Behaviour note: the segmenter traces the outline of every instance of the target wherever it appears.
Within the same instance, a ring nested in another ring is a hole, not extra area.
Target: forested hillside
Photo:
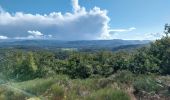
[[[22,100],[27,99],[36,96],[37,100],[41,99],[50,100],[76,100],[74,99],[83,100],[81,99],[90,100],[126,100],[130,99],[135,100],[135,99],[144,100],[166,100],[170,99],[170,75],[170,39],[167,35],[161,39],[155,41],[148,46],[137,49],[130,52],[124,50],[113,52],[108,50],[92,52],[88,52],[69,50],[59,50],[55,51],[45,50],[26,50],[10,48],[5,49],[1,49],[0,54],[0,73],[1,78],[0,83],[0,100],[14,100],[10,98],[16,98],[15,100]]]
[[[152,41],[146,40],[123,40],[119,39],[107,40],[86,40],[68,41],[54,40],[46,39],[28,40],[24,40],[12,39],[8,39],[6,40],[0,40],[0,48],[14,48],[28,50],[33,50],[42,49],[54,51],[59,50],[63,50],[68,49],[80,51],[95,51],[104,50],[115,51],[123,49],[134,49],[145,46],[146,45]]]

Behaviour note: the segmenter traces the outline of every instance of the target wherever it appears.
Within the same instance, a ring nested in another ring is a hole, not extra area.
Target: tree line
[[[1,50],[0,71],[0,73],[10,79],[14,79],[20,81],[30,80],[30,79],[47,77],[60,74],[65,74],[71,77],[72,78],[82,78],[82,79],[86,78],[99,76],[106,77],[111,75],[115,73],[120,70],[128,70],[136,74],[152,74],[150,73],[165,75],[170,74],[170,39],[167,34],[167,36],[163,37],[162,38],[151,43],[150,44],[149,46],[140,48],[131,52],[123,51],[112,52],[110,51],[86,52],[72,51],[47,51],[43,50],[33,51],[27,51],[14,49],[10,50]]]

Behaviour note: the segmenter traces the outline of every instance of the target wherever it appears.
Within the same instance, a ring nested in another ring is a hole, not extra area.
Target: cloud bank
[[[120,32],[131,31],[135,29],[136,28],[122,29],[110,29],[109,24],[110,19],[107,15],[107,11],[106,10],[102,10],[98,7],[94,7],[94,8],[88,11],[87,11],[85,7],[81,7],[78,2],[78,0],[72,0],[73,12],[65,12],[67,13],[63,14],[60,12],[53,12],[49,14],[43,14],[45,15],[37,14],[28,14],[21,12],[17,12],[13,14],[8,13],[10,12],[4,11],[0,6],[0,39],[6,39],[10,38],[21,39],[48,39],[69,40],[84,40],[103,39],[112,39],[112,33],[115,32]]]
[[[8,39],[8,37],[4,36],[0,36],[0,39]]]

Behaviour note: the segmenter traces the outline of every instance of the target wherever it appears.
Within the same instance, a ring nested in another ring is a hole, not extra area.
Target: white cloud
[[[13,39],[52,39],[54,37],[51,35],[45,35],[38,31],[33,31],[35,30],[32,31],[28,31],[29,34],[31,34],[25,37],[16,37]]]
[[[31,34],[25,38],[32,39],[40,39],[44,38],[44,36],[41,32],[37,31],[36,31],[32,30],[34,31],[29,31],[27,32]]]
[[[132,27],[128,29],[114,29],[108,30],[111,32],[128,32],[132,31],[136,29],[135,27]]]
[[[42,36],[43,34],[41,32],[37,31],[29,31],[27,32],[35,36]]]
[[[81,8],[78,2],[78,0],[72,0],[73,11],[76,12],[78,12]]]
[[[127,29],[110,29],[110,28],[106,28],[107,31],[106,32],[105,35],[106,37],[104,38],[104,37],[101,37],[101,39],[126,39],[127,37],[126,35],[128,35],[128,34],[130,35],[129,32],[136,30],[136,28],[135,27],[131,27]],[[108,33],[106,34],[106,33]],[[106,35],[107,35],[107,36]],[[124,37],[125,36],[125,37]],[[126,37],[126,38],[125,38]]]
[[[8,37],[6,36],[2,36],[1,34],[0,39],[8,39]]]
[[[0,7],[0,33],[8,33],[6,34],[1,34],[11,38],[15,38],[19,39],[30,38],[28,39],[35,38],[53,38],[61,40],[81,40],[102,39],[111,39],[113,38],[111,33],[116,32],[120,32],[131,31],[135,29],[136,28],[122,29],[112,29],[109,27],[109,23],[110,19],[107,15],[107,11],[106,10],[102,10],[98,7],[94,7],[94,8],[86,12],[86,8],[79,5],[78,0],[72,0],[73,12],[65,12],[67,13],[63,14],[60,12],[53,12],[49,14],[42,14],[44,15],[38,14],[27,14],[22,12],[18,12],[11,14],[10,13],[5,11]]]

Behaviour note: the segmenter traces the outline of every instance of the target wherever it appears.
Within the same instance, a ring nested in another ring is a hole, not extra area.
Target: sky
[[[161,37],[164,30],[164,24],[170,22],[170,11],[167,9],[170,9],[170,0],[0,0],[0,39],[46,39],[69,40],[85,40],[108,39],[114,39],[137,40],[152,40],[157,39]]]

